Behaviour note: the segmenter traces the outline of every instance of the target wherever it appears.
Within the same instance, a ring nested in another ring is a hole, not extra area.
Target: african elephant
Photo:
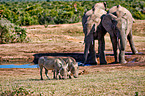
[[[85,35],[84,41],[85,45],[84,54],[84,63],[86,63],[88,58],[88,51],[90,54],[90,61],[89,63],[93,64],[97,64],[95,49],[95,45],[94,40],[98,38],[98,36],[100,36],[99,34],[101,34],[101,36],[104,35],[106,34],[100,33],[95,32],[97,31],[97,26],[100,24],[101,18],[102,15],[108,13],[105,11],[106,7],[106,2],[103,3],[96,3],[91,10],[87,11],[83,16],[82,19],[83,31]],[[106,62],[101,62],[104,63],[108,63]],[[102,56],[104,55],[100,56],[100,59]],[[101,61],[103,61],[102,59]]]
[[[130,44],[131,49],[133,53],[134,54],[138,53],[138,52],[135,47],[133,41],[132,32],[132,28],[133,20],[134,20],[130,12],[125,8],[119,5],[117,6],[115,6],[111,8],[105,16],[103,16],[102,20],[100,24],[101,24],[101,28],[102,26],[105,30],[106,31],[110,34],[110,36],[112,43],[114,53],[115,61],[115,62],[126,63],[128,62],[125,59],[125,51],[127,39],[128,39],[128,40]],[[117,53],[117,47],[119,47],[120,51],[121,52]],[[104,44],[100,46],[100,47],[105,45]],[[100,51],[103,52],[103,50]]]

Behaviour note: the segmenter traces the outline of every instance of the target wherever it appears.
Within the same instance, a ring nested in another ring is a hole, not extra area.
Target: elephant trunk
[[[84,40],[85,44],[84,57],[84,63],[88,62],[87,61],[87,59],[89,51],[91,45],[93,45],[94,41],[93,43],[94,37],[93,38],[94,28],[95,30],[94,26],[95,28],[95,24],[92,26],[91,27],[93,28],[89,29],[91,28],[87,28],[86,32],[87,31],[86,33],[88,34],[85,34],[85,39]]]

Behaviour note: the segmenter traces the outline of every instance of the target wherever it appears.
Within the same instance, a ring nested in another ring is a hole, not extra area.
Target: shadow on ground
[[[33,63],[38,64],[38,59],[42,56],[67,56],[68,58],[68,56],[72,57],[78,62],[83,62],[83,53],[39,53],[37,54],[32,55],[34,56],[34,58]]]
[[[42,56],[68,56],[72,57],[78,62],[79,62],[83,63],[84,59],[83,60],[84,53],[82,52],[78,52],[80,53],[40,53],[32,55],[34,56],[34,58],[33,63],[36,64],[38,64],[38,59]],[[114,56],[112,52],[107,52],[106,55],[106,59],[108,63],[109,64],[113,64],[114,62]],[[126,59],[128,59],[128,60],[134,56],[135,55],[131,53],[133,52],[126,52],[125,56],[126,54]],[[96,56],[98,60],[99,63],[99,56],[97,53]],[[143,53],[139,53],[139,55],[145,55]],[[89,62],[89,57],[88,60]],[[90,55],[89,56],[90,58]]]

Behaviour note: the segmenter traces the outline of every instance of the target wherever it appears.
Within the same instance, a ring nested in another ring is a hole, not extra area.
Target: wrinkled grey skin
[[[105,11],[106,7],[106,3],[96,3],[91,10],[87,11],[82,18],[83,31],[85,35],[84,41],[85,45],[84,54],[84,63],[86,63],[97,64],[96,55],[95,48],[95,44],[94,40],[99,39],[103,39],[105,34],[106,33],[101,33],[105,31],[101,30],[103,31],[98,31],[97,33],[98,28],[96,27],[100,24],[101,18],[102,15],[108,13]],[[106,60],[102,60],[102,57],[105,57],[102,55],[99,55],[101,63],[105,63],[105,64],[107,63]],[[88,53],[90,53],[90,62],[87,62],[88,57]],[[100,54],[100,52],[98,53]]]
[[[39,66],[40,68],[40,72],[41,80],[43,80],[42,74],[43,66],[45,69],[45,74],[48,79],[50,79],[47,74],[48,72],[48,70],[53,70],[54,74],[54,77],[56,80],[58,75],[60,80],[62,75],[62,79],[67,79],[68,65],[64,62],[65,61],[57,58],[50,58],[43,56],[45,57],[40,57],[38,61]]]
[[[66,63],[67,65],[68,63],[68,71],[72,73],[67,75],[69,75],[69,78],[71,78],[71,74],[73,74],[74,78],[78,78],[78,74],[79,70],[78,64],[75,59],[71,57],[67,57],[67,58],[62,57],[62,58]]]
[[[112,43],[114,53],[115,61],[116,62],[123,63],[127,63],[127,61],[125,59],[125,51],[127,40],[127,38],[130,44],[131,49],[133,53],[134,54],[138,53],[138,52],[135,47],[133,42],[132,31],[132,24],[134,19],[133,18],[131,14],[128,10],[123,7],[119,5],[119,6],[112,7],[109,11],[108,14],[107,14],[104,16],[103,17],[100,25],[106,30],[104,31],[107,31],[110,35]],[[119,54],[117,51],[117,47],[119,47],[120,51]],[[101,51],[103,51],[102,49]]]

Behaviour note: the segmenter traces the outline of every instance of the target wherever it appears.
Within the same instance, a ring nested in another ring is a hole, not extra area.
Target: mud
[[[77,62],[79,62],[83,63],[84,40],[84,36],[81,23],[76,23],[74,24],[67,24],[53,25],[49,25],[48,28],[44,28],[44,26],[42,25],[27,26],[23,26],[23,28],[27,28],[27,34],[30,39],[31,37],[31,42],[27,43],[22,43],[4,44],[0,44],[0,64],[28,64],[32,63],[37,64],[38,62],[39,57],[44,56],[70,56],[76,59]],[[144,28],[145,20],[136,20],[136,23],[133,24],[133,31],[135,31],[134,41],[136,47],[139,52],[143,52],[136,55],[133,55],[131,52],[129,44],[127,44],[126,49],[126,53],[125,57],[128,62],[129,63],[133,64],[134,63],[144,63],[145,61],[145,39],[141,33],[144,33],[145,29]],[[109,35],[106,35],[105,38],[105,47],[106,59],[108,64],[114,64],[114,58],[111,44]],[[99,60],[97,52],[98,52],[98,43],[96,40],[96,44],[95,47],[97,60],[99,66]]]
[[[21,64],[19,65],[25,64],[29,64],[31,63],[38,64],[38,59],[42,56],[56,56],[60,57],[58,56],[62,57],[63,56],[68,57],[72,57],[78,62],[83,64],[83,52],[79,52],[77,53],[42,53],[34,54],[32,58],[30,60],[32,61],[27,61],[26,59],[22,59],[22,61],[19,59],[12,59],[12,60],[10,59],[6,61],[5,60],[0,62],[1,65],[10,64]],[[135,55],[130,52],[126,52],[125,57],[126,61],[127,59],[128,64],[131,63],[136,63],[136,62],[140,63],[145,62],[145,53],[141,52],[139,54]],[[115,61],[113,53],[109,52],[106,54],[106,59],[108,64],[115,64],[114,61]],[[99,57],[97,53],[96,57],[98,58],[96,58],[98,62],[97,63],[99,66],[100,64]]]

